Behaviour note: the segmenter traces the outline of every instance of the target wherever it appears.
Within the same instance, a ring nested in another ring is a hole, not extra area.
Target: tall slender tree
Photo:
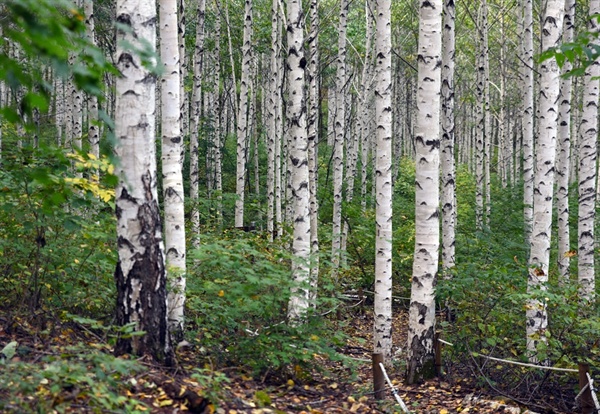
[[[558,141],[558,156],[556,164],[557,184],[556,196],[557,200],[558,242],[558,268],[561,280],[564,284],[569,278],[570,254],[569,200],[569,184],[571,137],[571,111],[572,77],[562,77],[560,88],[560,103]],[[574,35],[575,0],[566,0],[565,7],[563,42],[567,43],[572,42]],[[572,69],[572,65],[567,59],[561,69],[564,75]]]
[[[344,147],[346,116],[346,107],[345,96],[347,75],[346,74],[346,43],[347,21],[349,2],[348,0],[341,0],[340,4],[340,8],[338,32],[338,47],[336,75],[336,109],[334,125],[335,134],[333,147],[333,221],[332,244],[332,264],[335,278],[339,267],[342,253],[341,249],[342,221],[343,176],[344,172]]]
[[[595,226],[597,162],[598,118],[600,63],[597,59],[586,70],[584,80],[583,110],[579,134],[579,169],[578,173],[579,183],[578,246],[578,271],[579,293],[582,300],[588,302],[593,300],[595,295],[595,266],[594,259],[595,247],[594,226]],[[599,26],[595,16],[600,13],[600,0],[589,0],[589,31],[595,33],[599,31]],[[599,42],[594,40],[594,46],[598,46]]]
[[[158,203],[155,140],[155,77],[134,51],[125,46],[130,45],[139,48],[148,47],[150,52],[154,52],[156,37],[156,6],[154,0],[138,0],[134,1],[116,0],[116,21],[130,30],[117,30],[117,41],[116,62],[121,75],[116,78],[116,108],[115,115],[116,154],[121,161],[116,171],[119,178],[119,183],[115,192],[119,259],[116,267],[115,276],[117,287],[117,322],[121,325],[133,323],[136,331],[145,331],[141,336],[123,336],[118,339],[115,349],[116,354],[131,353],[138,355],[148,355],[161,363],[174,364],[174,356],[167,323],[167,294],[160,212]]]
[[[310,203],[311,260],[310,275],[311,292],[311,305],[315,306],[319,271],[319,248],[318,225],[318,215],[319,205],[317,197],[318,174],[319,112],[319,79],[318,75],[319,61],[318,39],[319,29],[319,0],[311,0],[310,5],[310,30],[307,42],[309,46],[309,61],[306,73],[308,84],[308,110],[307,121],[308,155]]]
[[[523,91],[522,132],[524,196],[524,207],[525,239],[529,242],[533,217],[533,190],[534,168],[534,157],[533,153],[534,143],[534,117],[533,94],[534,89],[533,30],[533,19],[532,0],[522,0],[523,4],[523,33],[521,38],[523,43],[522,73],[523,83]]]
[[[280,27],[281,25],[278,10],[278,0],[273,0],[271,10],[271,45],[270,68],[269,95],[269,100],[267,122],[267,135],[268,135],[267,156],[267,230],[272,241],[276,230],[275,211],[276,196],[275,191],[275,177],[276,173],[275,162],[277,147],[279,141],[277,135],[277,103],[280,97],[278,85],[279,73],[279,47]]]
[[[162,78],[161,98],[162,168],[162,178],[164,201],[165,242],[167,270],[169,278],[169,294],[168,298],[169,312],[169,324],[175,339],[179,340],[183,339],[183,318],[185,297],[186,247],[184,207],[184,195],[182,171],[182,141],[180,118],[180,68],[178,35],[177,0],[160,0],[159,12],[161,31],[160,54],[164,66]]]
[[[248,136],[248,113],[250,94],[250,80],[252,52],[252,0],[245,0],[244,15],[244,27],[242,51],[242,62],[240,87],[239,110],[237,128],[237,153],[236,176],[235,228],[242,228],[244,225],[244,206],[245,188]]]
[[[291,168],[291,183],[293,206],[293,214],[292,269],[293,285],[288,308],[288,316],[292,323],[298,323],[305,314],[310,304],[309,283],[310,238],[309,196],[308,142],[306,124],[306,105],[304,87],[304,83],[306,60],[304,54],[304,19],[301,0],[289,0],[287,10],[287,67],[289,72],[287,78],[289,96],[287,110],[287,120],[291,142],[289,161]]]
[[[438,267],[439,237],[439,185],[440,105],[442,35],[442,0],[420,0],[420,7],[418,54],[417,58],[418,64],[417,114],[415,131],[416,167],[416,194],[415,246],[410,306],[409,311],[407,382],[411,384],[433,375],[435,319],[435,286]]]
[[[200,230],[200,216],[198,203],[199,191],[199,148],[198,148],[202,106],[202,89],[204,58],[205,28],[206,0],[198,0],[197,5],[197,11],[196,34],[193,65],[192,113],[190,121],[190,198],[192,201],[191,222],[192,240],[193,247],[199,247],[198,235]],[[210,148],[209,150],[213,157],[211,168],[214,169],[214,148]]]
[[[378,0],[376,11],[376,74],[375,95],[376,139],[375,172],[376,201],[375,276],[374,318],[374,353],[382,353],[384,361],[388,360],[391,354],[392,342],[391,330],[392,314],[392,165],[392,101],[391,97],[392,87],[392,77],[391,4],[391,0]]]
[[[554,174],[556,150],[556,140],[558,128],[558,101],[560,81],[560,73],[556,59],[543,61],[540,66],[541,77],[540,82],[538,136],[536,151],[534,189],[533,220],[530,245],[528,291],[532,292],[538,289],[545,290],[548,277],[552,220]],[[539,341],[545,341],[545,332],[547,328],[548,320],[546,304],[543,300],[532,299],[528,301],[526,312],[527,347],[531,361],[537,361],[536,350]],[[542,35],[542,51],[556,47],[562,30],[562,24],[564,16],[564,0],[548,0],[543,22]]]
[[[455,236],[456,214],[455,180],[454,129],[454,79],[455,37],[455,0],[444,0],[443,33],[442,74],[442,87],[441,92],[442,106],[441,181],[442,190],[441,194],[442,216],[442,264],[444,269],[449,269],[455,266]]]
[[[97,159],[100,154],[100,139],[99,128],[97,124],[98,120],[98,97],[95,95],[90,95],[87,102],[88,106],[88,139],[90,146],[90,151]],[[93,2],[92,0],[84,0],[84,6],[86,21],[85,19],[88,39],[91,45],[95,45],[95,22]]]

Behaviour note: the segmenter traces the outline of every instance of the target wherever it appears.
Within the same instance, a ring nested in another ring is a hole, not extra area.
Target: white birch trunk
[[[214,39],[215,43],[214,56],[214,76],[213,89],[214,99],[212,116],[214,125],[213,141],[214,161],[214,187],[217,194],[217,198],[216,217],[218,226],[221,227],[223,214],[222,209],[222,194],[223,190],[222,183],[222,142],[221,137],[223,136],[221,118],[222,113],[220,85],[221,81],[220,51],[221,31],[221,19],[219,10],[217,8],[215,19],[215,28]]]
[[[204,61],[205,25],[206,0],[198,0],[197,8],[196,34],[193,67],[192,113],[190,121],[190,188],[190,197],[192,201],[192,210],[190,214],[191,218],[192,245],[195,249],[199,247],[200,218],[198,202],[199,192],[199,150],[198,146],[202,108],[202,80]],[[211,160],[208,174],[213,175],[214,167],[214,149],[209,142],[207,153],[210,153]],[[204,136],[208,140],[208,133]]]
[[[271,242],[274,239],[275,225],[275,157],[277,137],[276,136],[277,129],[276,125],[277,119],[277,102],[279,98],[279,91],[277,86],[279,63],[278,65],[279,45],[279,30],[280,26],[278,8],[278,0],[273,0],[271,8],[271,47],[270,66],[269,97],[268,113],[267,136],[268,141],[267,147],[267,230]]]
[[[442,216],[442,265],[445,270],[450,269],[455,266],[455,237],[456,215],[455,180],[456,176],[454,156],[454,143],[455,139],[454,132],[454,70],[455,48],[455,0],[444,0],[442,72],[442,86],[441,90],[442,112],[441,169],[441,184],[442,192],[441,196]]]
[[[308,78],[308,114],[307,118],[308,152],[309,186],[310,198],[309,203],[310,225],[311,262],[310,265],[310,303],[314,308],[316,304],[317,290],[319,271],[319,249],[318,226],[318,214],[319,206],[317,197],[318,173],[318,157],[317,146],[319,142],[319,97],[318,78],[319,56],[318,50],[319,18],[318,10],[319,0],[311,0],[310,5],[310,31],[308,41],[310,57],[306,74]]]
[[[482,17],[480,30],[482,31],[482,57],[484,72],[484,121],[484,176],[485,207],[484,222],[485,227],[489,228],[491,212],[491,177],[490,166],[493,156],[491,119],[490,98],[489,60],[488,9],[487,0],[481,0],[481,7]]]
[[[438,267],[439,237],[439,183],[440,107],[442,24],[442,0],[421,0],[418,55],[417,115],[415,133],[416,165],[416,222],[415,245],[410,308],[409,308],[407,381],[410,385],[432,376],[434,368],[434,354],[433,345],[435,329],[435,286]]]
[[[533,71],[534,67],[533,52],[533,23],[532,0],[522,0],[524,4],[523,14],[524,18],[522,39],[523,45],[523,110],[522,114],[523,141],[522,145],[523,153],[524,206],[525,241],[528,243],[530,239],[532,222],[533,222],[533,205],[534,155],[533,151],[534,145],[534,133],[533,135],[534,121],[533,92],[534,84]]]
[[[558,128],[558,101],[560,81],[557,62],[553,59],[542,62],[540,66],[541,79],[540,79],[538,139],[535,164],[533,219],[530,246],[528,289],[531,293],[535,289],[545,290],[548,279],[552,220],[554,174],[556,150],[556,140]],[[539,341],[546,341],[545,334],[548,322],[546,303],[541,300],[532,299],[528,301],[526,314],[527,318],[527,349],[529,353],[530,360],[537,361],[536,350]],[[548,0],[542,31],[542,51],[556,47],[561,33],[564,14],[564,0]]]
[[[560,91],[560,103],[558,141],[558,156],[556,165],[557,183],[556,196],[557,200],[558,242],[558,269],[561,283],[566,283],[569,279],[570,255],[569,199],[570,148],[571,126],[571,115],[572,77],[561,78]],[[567,43],[572,42],[574,34],[575,0],[566,0],[565,7],[563,42]],[[561,73],[566,73],[572,69],[572,64],[566,59]]]
[[[116,62],[121,75],[116,78],[116,116],[115,120],[116,154],[120,161],[116,171],[119,181],[116,191],[116,210],[119,260],[116,267],[115,278],[117,282],[117,320],[120,325],[135,322],[135,331],[145,331],[145,335],[119,339],[115,350],[117,354],[132,352],[137,355],[149,354],[160,361],[170,364],[174,362],[167,321],[166,283],[160,213],[158,203],[155,140],[155,78],[141,62],[136,53],[123,48],[124,41],[142,48],[142,40],[153,46],[156,40],[156,9],[154,0],[141,0],[133,1],[117,0],[116,12],[117,22],[128,27],[130,31],[118,31]]]
[[[248,113],[251,63],[252,53],[252,0],[245,0],[244,29],[243,38],[241,76],[240,87],[239,110],[237,126],[237,152],[236,175],[235,228],[243,228],[244,224],[244,208],[245,186],[248,132]]]
[[[597,155],[598,123],[598,111],[600,64],[597,60],[586,69],[584,80],[583,110],[579,133],[579,183],[578,244],[578,271],[579,295],[583,302],[590,302],[594,300],[595,292],[595,267],[594,262],[595,240],[594,234],[596,199]],[[589,0],[589,17],[595,16],[600,13],[600,0]],[[588,25],[588,30],[594,33],[598,32],[599,27],[595,17],[592,17]],[[593,44],[598,45],[598,40],[594,40]]]
[[[99,129],[97,124],[98,120],[98,100],[96,95],[90,95],[88,98],[88,140],[90,144],[90,152],[97,158],[99,158],[100,152],[100,146],[99,148],[100,140]],[[84,5],[84,10],[86,18],[85,22],[88,39],[91,44],[95,44],[95,23],[93,1],[91,0],[85,0]]]
[[[485,223],[484,213],[485,197],[485,187],[486,177],[485,172],[486,154],[486,89],[485,66],[486,47],[484,35],[484,21],[485,5],[481,3],[478,10],[477,23],[478,38],[477,36],[476,81],[476,132],[475,151],[476,203],[475,210],[476,230],[481,231]]]
[[[62,77],[58,76],[55,76],[55,117],[55,121],[57,132],[57,139],[56,143],[59,147],[62,146],[63,140],[63,130],[65,118],[65,105],[66,107],[65,90],[64,81]]]
[[[162,80],[161,109],[162,123],[162,177],[164,201],[165,241],[167,271],[169,280],[169,293],[168,300],[170,329],[177,340],[181,340],[183,333],[185,292],[186,252],[184,208],[184,194],[182,172],[182,139],[180,127],[180,73],[177,8],[177,0],[160,0],[160,16],[161,34],[160,55],[164,66]]]
[[[282,64],[283,60],[278,57],[277,62],[278,67],[277,74],[277,82],[276,117],[275,128],[276,126],[275,137],[275,193],[275,223],[276,225],[275,234],[278,237],[283,234],[282,200],[282,144],[283,130],[282,113],[283,107],[281,89],[283,81],[283,68]]]
[[[309,273],[310,247],[309,188],[308,145],[306,122],[306,105],[304,91],[304,71],[306,64],[303,47],[304,39],[304,19],[301,0],[289,0],[287,4],[287,58],[289,98],[287,112],[287,120],[291,142],[289,161],[292,170],[291,181],[293,204],[293,214],[292,271],[293,285],[288,308],[288,317],[292,324],[300,322],[305,315],[310,305],[309,296]]]
[[[186,28],[186,19],[185,0],[178,0],[178,45],[179,49],[180,65],[179,69],[180,73],[180,128],[182,137],[188,137],[190,124],[189,104],[188,95],[185,90],[185,79],[187,78],[188,70],[188,61],[185,44]],[[182,151],[185,151],[183,144],[182,146]],[[182,155],[182,163],[184,157]]]
[[[346,117],[345,89],[346,85],[346,43],[347,19],[349,3],[348,0],[341,0],[338,31],[339,35],[338,42],[338,49],[336,75],[336,113],[334,125],[335,135],[333,146],[333,219],[332,242],[332,268],[334,279],[337,279],[337,273],[340,265],[340,261],[342,253],[341,248],[342,220],[342,195],[344,160],[344,145]]]
[[[392,322],[392,167],[392,109],[391,105],[392,79],[391,0],[378,0],[376,12],[376,75],[375,95],[376,139],[375,172],[376,202],[375,279],[374,314],[374,328],[373,341],[374,353],[382,354],[385,362],[389,362],[392,346],[391,326]]]

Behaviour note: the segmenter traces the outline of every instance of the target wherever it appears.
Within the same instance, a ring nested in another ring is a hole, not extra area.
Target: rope
[[[499,362],[503,362],[516,365],[527,367],[540,369],[557,371],[578,373],[579,371],[575,369],[563,368],[543,366],[532,364],[502,359],[497,358],[484,355],[474,352],[470,353],[475,357],[482,357],[491,360]]]
[[[380,361],[379,365],[385,378],[389,385],[396,400],[404,412],[405,413],[409,414],[410,413],[408,409],[400,397],[396,389],[393,385],[385,369],[384,365]]]

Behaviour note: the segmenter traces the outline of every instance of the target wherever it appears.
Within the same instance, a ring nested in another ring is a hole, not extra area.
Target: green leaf
[[[18,344],[18,342],[14,341],[10,341],[0,352],[0,354],[3,354],[7,360],[9,360],[13,358],[16,353],[16,348]]]

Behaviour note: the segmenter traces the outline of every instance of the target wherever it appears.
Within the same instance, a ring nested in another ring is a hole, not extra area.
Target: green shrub
[[[327,321],[315,312],[310,312],[303,324],[294,327],[287,324],[286,317],[291,285],[290,256],[275,244],[270,244],[259,235],[247,234],[236,231],[219,240],[213,240],[210,235],[202,237],[202,247],[188,254],[192,263],[188,272],[187,301],[189,323],[192,327],[189,333],[191,342],[198,344],[210,359],[219,365],[243,365],[258,374],[269,370],[276,373],[293,372],[296,365],[303,366],[313,361],[315,354],[326,354],[333,359],[337,357],[331,348],[341,340],[339,334],[326,333]],[[327,309],[335,304],[331,301],[321,300],[316,307],[320,310],[325,304]]]
[[[72,408],[83,407],[94,412],[142,413],[148,411],[148,407],[140,401],[124,395],[128,384],[125,380],[132,374],[143,371],[143,367],[136,362],[116,357],[84,344],[62,348],[60,355],[50,355],[43,358],[43,370],[40,363],[3,361],[0,379],[0,411],[9,413],[72,412]]]

